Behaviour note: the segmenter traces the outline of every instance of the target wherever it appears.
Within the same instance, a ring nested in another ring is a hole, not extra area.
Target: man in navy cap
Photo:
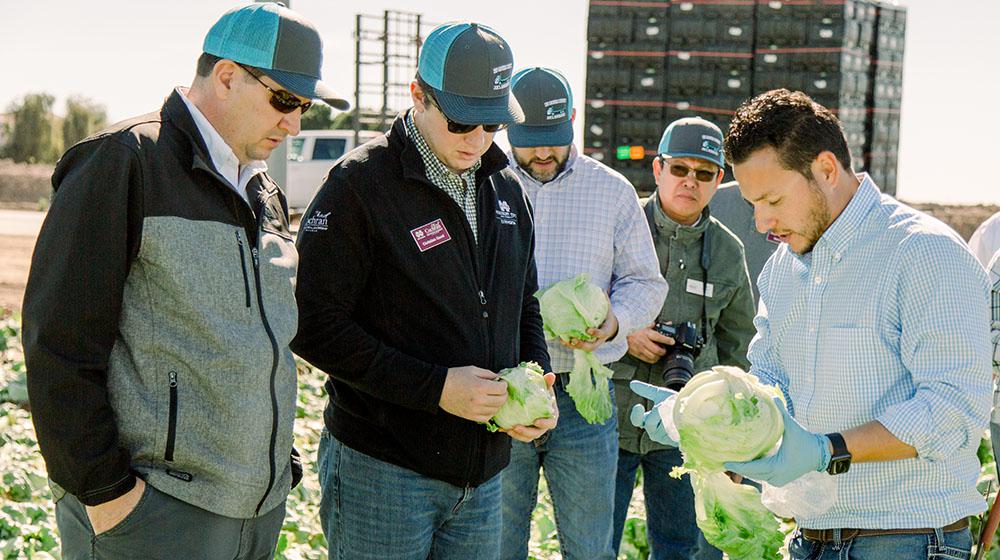
[[[492,143],[496,131],[524,117],[510,90],[513,61],[508,45],[492,28],[472,23],[453,23],[432,30],[422,48],[416,78],[411,85],[413,107],[398,117],[387,134],[355,150],[335,165],[311,205],[297,241],[301,257],[298,279],[299,331],[292,345],[298,354],[329,374],[329,401],[319,453],[319,471],[323,494],[320,512],[331,558],[489,559],[498,557],[500,544],[500,472],[509,462],[510,438],[530,442],[555,425],[555,417],[491,434],[484,425],[507,400],[507,387],[496,372],[532,360],[550,372],[536,292],[533,221],[525,195],[503,152]]]
[[[159,111],[123,122],[68,149],[52,176],[55,194],[35,250],[24,302],[24,341],[33,418],[54,491],[63,558],[271,558],[284,517],[286,496],[301,474],[291,445],[296,406],[296,367],[288,345],[297,327],[293,288],[297,262],[283,194],[266,173],[265,158],[286,136],[298,134],[301,115],[316,97],[341,109],[348,105],[319,81],[322,55],[319,32],[301,16],[275,3],[258,3],[229,11],[208,31],[191,88],[176,88]]]
[[[611,543],[614,483],[618,452],[615,414],[591,425],[577,410],[566,388],[575,349],[592,351],[605,364],[619,360],[627,350],[626,335],[654,320],[668,289],[660,274],[653,246],[634,187],[619,173],[581,153],[572,145],[574,113],[572,91],[560,72],[546,68],[531,68],[519,71],[513,78],[513,92],[525,114],[525,122],[508,128],[508,139],[512,148],[509,157],[532,202],[536,223],[535,255],[541,288],[584,272],[610,296],[610,311],[603,325],[590,331],[593,341],[551,342],[548,348],[557,377],[555,388],[561,421],[543,442],[513,442],[511,465],[503,472],[503,559],[526,559],[531,515],[536,502],[539,468],[543,468],[557,517],[561,548],[565,558],[610,559],[616,557]],[[603,390],[611,391],[610,379]]]

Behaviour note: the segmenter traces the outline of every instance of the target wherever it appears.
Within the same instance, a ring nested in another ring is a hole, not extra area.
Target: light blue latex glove
[[[677,395],[676,391],[656,386],[639,381],[631,381],[629,386],[634,393],[653,402],[651,409],[647,412],[641,404],[636,404],[630,412],[630,421],[633,425],[646,431],[651,440],[655,442],[677,448],[678,442],[673,440],[667,433],[659,412],[658,407],[671,398]]]
[[[829,437],[810,432],[789,415],[784,405],[779,399],[775,400],[783,416],[784,426],[781,444],[776,454],[748,462],[727,462],[724,466],[728,470],[760,482],[765,482],[778,487],[785,485],[809,472],[825,470],[830,462]]]

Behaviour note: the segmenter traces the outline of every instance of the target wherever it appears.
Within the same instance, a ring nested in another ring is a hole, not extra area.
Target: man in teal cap
[[[502,370],[532,360],[550,372],[538,302],[534,255],[534,225],[526,196],[493,138],[497,130],[524,118],[510,90],[513,60],[508,44],[492,29],[472,22],[441,25],[429,34],[421,50],[416,79],[411,84],[412,107],[396,119],[388,133],[350,153],[333,167],[307,212],[298,243],[301,256],[297,289],[300,323],[293,350],[331,376],[326,386],[330,397],[319,452],[319,473],[323,494],[320,513],[332,558],[493,559],[499,555],[501,471],[509,462],[511,438],[529,442],[556,425],[553,417],[493,434],[484,425],[507,400],[507,383],[496,376]]]
[[[228,11],[209,29],[191,88],[176,88],[159,111],[123,122],[70,148],[54,170],[54,198],[36,246],[24,302],[24,342],[33,419],[54,492],[63,558],[120,558],[253,559],[272,557],[284,517],[286,495],[302,474],[291,442],[296,407],[296,366],[288,346],[297,328],[294,286],[297,260],[282,192],[266,172],[265,159],[282,140],[299,132],[301,115],[317,97],[341,109],[347,105],[320,81],[321,45],[318,31],[297,13],[273,3],[258,3]]]
[[[665,129],[652,167],[657,189],[643,204],[662,274],[671,288],[655,322],[629,335],[627,356],[613,366],[619,418],[619,449],[615,512],[615,545],[619,544],[638,469],[642,469],[649,540],[653,559],[698,559],[721,558],[721,552],[708,545],[695,524],[693,491],[688,481],[669,477],[671,470],[683,462],[679,449],[654,441],[632,422],[633,409],[648,408],[660,385],[678,390],[693,375],[717,365],[748,367],[746,351],[753,334],[754,303],[742,242],[727,228],[710,215],[708,206],[724,173],[723,136],[719,128],[703,118],[693,117],[676,120]],[[635,392],[629,390],[629,379],[642,382]],[[660,325],[680,333],[669,337]],[[693,357],[693,362],[684,363],[684,356]]]
[[[565,558],[613,560],[612,529],[614,478],[618,456],[616,415],[590,422],[579,413],[567,388],[576,350],[590,350],[603,365],[620,359],[627,351],[627,335],[649,323],[659,311],[668,288],[659,273],[657,260],[634,187],[621,174],[579,152],[573,144],[573,95],[567,82],[560,72],[547,68],[530,68],[519,71],[513,78],[513,92],[525,114],[525,122],[508,128],[509,158],[533,205],[536,224],[535,255],[541,289],[582,273],[609,295],[610,311],[602,326],[592,330],[593,341],[550,341],[548,349],[557,378],[555,389],[560,412],[559,424],[544,441],[529,443],[513,441],[510,466],[503,472],[503,560],[523,559],[527,555],[532,511],[536,503],[540,469],[544,472],[556,515],[561,548]],[[611,400],[611,383],[605,380],[602,388]]]

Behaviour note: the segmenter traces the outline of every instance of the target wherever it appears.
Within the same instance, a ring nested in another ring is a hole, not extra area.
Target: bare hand
[[[548,418],[541,418],[534,420],[531,426],[515,425],[503,431],[515,439],[527,443],[533,441],[549,430],[553,429],[557,424],[559,414],[554,395],[553,388],[555,377],[555,373],[548,373],[543,374],[549,389],[550,395],[552,395],[552,417]]]
[[[673,338],[663,335],[653,330],[653,323],[645,328],[636,331],[627,336],[628,346],[628,353],[641,361],[651,364],[655,363],[666,354],[666,350],[660,345],[674,345],[675,341]]]
[[[135,485],[130,491],[114,499],[96,506],[85,506],[85,510],[93,528],[95,535],[103,533],[115,527],[136,507],[145,490],[146,484],[142,479],[137,477]]]
[[[612,338],[617,334],[619,325],[617,318],[609,305],[609,311],[604,321],[599,328],[588,328],[586,333],[595,338],[589,341],[585,341],[573,338],[568,341],[563,341],[563,345],[571,349],[593,352],[608,340]]]
[[[444,410],[459,417],[478,422],[487,422],[493,417],[507,399],[507,384],[491,371],[473,366],[448,368],[447,375],[438,405]]]

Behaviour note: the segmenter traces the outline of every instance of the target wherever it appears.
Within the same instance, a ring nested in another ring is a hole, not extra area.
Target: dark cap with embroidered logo
[[[512,147],[566,146],[573,142],[573,102],[572,93],[568,83],[564,76],[554,69],[536,67],[522,70],[515,74],[512,80],[512,93],[524,111],[525,119],[523,123],[512,125],[508,128],[508,141]]]
[[[461,22],[444,24],[434,29],[427,37],[421,49],[418,66],[419,77],[430,87],[444,114],[453,121],[465,124],[510,124],[521,122],[524,118],[521,108],[510,92],[510,83],[513,72],[513,58],[508,43],[491,28],[477,23]]]
[[[658,154],[668,157],[688,157],[704,159],[724,168],[725,164],[723,149],[723,135],[718,126],[700,117],[689,117],[676,120],[667,127],[663,134],[658,147]]]

